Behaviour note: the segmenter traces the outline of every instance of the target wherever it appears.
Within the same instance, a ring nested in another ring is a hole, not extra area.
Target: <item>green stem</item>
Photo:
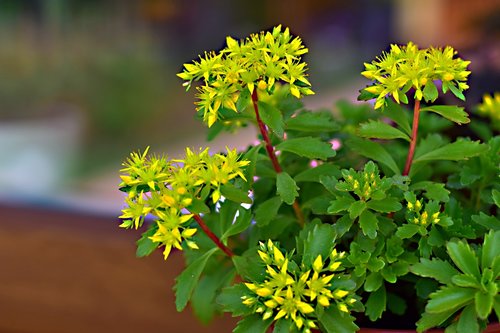
[[[415,100],[413,119],[412,128],[412,135],[409,148],[404,170],[403,172],[403,176],[405,176],[409,175],[409,174],[413,160],[414,155],[417,141],[418,131],[419,120],[420,106],[420,100]]]
[[[234,253],[228,247],[224,245],[218,237],[210,230],[201,217],[197,214],[193,214],[193,217],[197,222],[201,228],[205,233],[224,253],[230,257],[234,256]]]
[[[264,141],[266,150],[268,155],[271,160],[273,166],[276,173],[281,173],[282,169],[276,156],[274,149],[269,138],[268,131],[265,124],[260,117],[258,105],[258,100],[257,89],[254,89],[252,95],[252,100],[257,122],[259,129]],[[304,224],[304,216],[300,207],[297,200],[295,200],[292,206],[299,223],[302,227]]]

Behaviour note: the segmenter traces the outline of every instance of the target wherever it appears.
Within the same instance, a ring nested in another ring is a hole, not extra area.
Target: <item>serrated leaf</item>
[[[406,108],[399,104],[398,104],[391,100],[389,100],[387,107],[383,108],[382,113],[385,116],[391,119],[409,136],[411,136],[411,128],[409,122],[408,115],[407,117],[408,112]]]
[[[152,241],[149,237],[153,236],[157,229],[156,227],[150,227],[147,231],[143,233],[141,237],[136,243],[137,244],[136,255],[138,257],[142,257],[150,255],[158,246],[159,244]]]
[[[416,326],[417,324],[417,332],[421,333],[429,329],[440,325],[453,315],[456,310],[450,310],[439,313],[431,313],[425,312],[423,313],[421,318],[417,321]]]
[[[242,206],[239,210],[239,213],[236,219],[224,233],[221,237],[221,240],[224,240],[231,236],[238,234],[246,230],[251,224],[252,218],[252,214],[250,210],[244,209]]]
[[[336,306],[330,306],[320,313],[318,314],[318,318],[322,326],[326,329],[326,333],[351,333],[356,332],[359,328],[354,322],[354,317],[353,317],[346,313],[340,312]]]
[[[205,204],[203,200],[194,199],[190,205],[187,208],[189,211],[190,212],[194,214],[205,214],[210,213],[210,208]],[[204,188],[208,188],[210,187],[206,187]]]
[[[381,274],[377,272],[371,272],[366,278],[364,285],[364,290],[368,292],[373,292],[379,289],[382,285],[384,280]]]
[[[460,270],[466,274],[472,275],[480,280],[481,276],[479,269],[479,264],[478,259],[475,252],[470,248],[469,244],[462,241],[452,241],[447,243],[447,251],[450,257],[455,264]]]
[[[277,179],[276,183],[277,189],[277,193],[281,198],[284,202],[290,205],[295,201],[295,199],[299,194],[298,192],[299,188],[296,184],[294,180],[289,174],[285,172],[277,173]]]
[[[498,295],[490,295],[489,293],[483,292],[479,289],[475,294],[474,298],[475,300],[475,306],[476,312],[478,317],[482,319],[487,319],[487,318],[493,309],[494,297]]]
[[[175,291],[176,298],[175,302],[177,311],[181,312],[186,306],[192,295],[193,291],[196,286],[209,258],[219,249],[215,247],[205,253],[201,256],[195,260],[176,278],[176,282],[174,287]]]
[[[367,207],[373,210],[386,213],[399,211],[402,207],[402,206],[397,198],[393,197],[386,197],[386,198],[379,200],[371,200],[367,202]]]
[[[282,142],[276,146],[277,150],[290,152],[310,159],[320,159],[325,160],[336,155],[336,153],[333,149],[331,144],[321,141],[321,139],[316,137],[303,137],[299,138],[289,139]]]
[[[437,183],[429,181],[423,181],[410,185],[411,190],[424,190],[424,194],[428,199],[432,200],[436,200],[442,202],[449,202],[449,197],[450,191],[445,188],[445,184],[441,183]]]
[[[361,124],[358,131],[359,135],[366,138],[387,139],[394,139],[398,138],[403,139],[409,142],[411,138],[406,134],[398,129],[386,123],[379,121],[374,121],[372,120],[368,122]]]
[[[440,160],[455,160],[453,161],[464,160],[476,156],[488,150],[488,146],[477,141],[458,140],[458,141],[448,144],[418,157],[413,160],[413,163],[417,163],[425,161]]]
[[[363,233],[364,234],[370,238],[373,239],[377,236],[378,225],[378,221],[376,216],[372,213],[370,211],[366,210],[361,214],[359,218],[359,222],[361,229]]]
[[[258,256],[255,249],[251,249],[246,252],[241,256],[235,255],[231,257],[233,263],[235,267],[238,274],[245,280],[249,281],[262,282],[266,275],[265,270],[265,266],[261,259]]]
[[[366,202],[359,200],[361,201],[356,201],[352,203],[348,209],[350,218],[354,219],[355,218],[361,215],[366,208]]]
[[[387,293],[387,306],[388,308],[391,312],[401,316],[405,313],[407,308],[407,304],[405,300],[401,297],[396,294],[392,293]]]
[[[275,322],[273,331],[271,332],[274,333],[287,333],[294,332],[290,329],[293,328],[294,324],[291,319],[289,319],[282,318]]]
[[[435,258],[431,260],[425,258],[421,258],[419,263],[410,266],[410,271],[414,274],[424,277],[432,278],[444,284],[450,284],[453,276],[460,273],[448,262],[440,259]]]
[[[249,307],[242,303],[241,297],[249,293],[248,289],[245,285],[241,284],[236,284],[236,285],[229,287],[223,289],[220,293],[216,299],[217,303],[221,305],[224,312],[228,312],[232,313],[232,316],[244,316],[249,315],[253,313],[253,308]]]
[[[259,113],[262,120],[270,129],[280,137],[282,137],[284,133],[284,125],[283,116],[280,110],[273,106],[262,101],[258,101]]]
[[[460,287],[464,287],[481,288],[480,283],[476,278],[470,275],[462,274],[458,274],[452,277],[452,283]]]
[[[319,254],[323,258],[327,258],[330,254],[333,248],[336,237],[335,232],[333,226],[326,224],[320,224],[315,226],[308,234],[304,242],[304,251],[302,261],[306,267],[310,267]]]
[[[293,130],[305,132],[329,132],[338,131],[340,128],[338,124],[333,120],[333,115],[329,112],[305,112],[299,114],[292,118],[289,118],[286,122],[286,126],[287,130]]]
[[[328,213],[330,214],[334,214],[339,213],[339,212],[348,210],[350,206],[354,203],[354,199],[351,197],[338,197],[338,198],[330,202],[330,206],[328,208]]]
[[[266,333],[267,329],[271,325],[272,321],[271,319],[265,320],[267,321],[262,320],[262,315],[253,315],[245,317],[237,323],[237,325],[233,331],[233,333],[250,333],[248,332],[257,333]]]
[[[347,141],[347,145],[352,149],[358,153],[373,160],[381,163],[385,165],[396,174],[401,174],[399,168],[391,155],[378,143],[353,137]]]
[[[464,288],[452,286],[445,286],[430,295],[430,299],[425,308],[426,312],[433,313],[440,313],[450,311],[452,310],[455,311],[462,307],[473,300],[475,293],[473,289],[468,288]]]
[[[295,176],[294,179],[297,182],[320,182],[320,177],[325,175],[330,176],[337,177],[335,178],[341,177],[340,166],[326,163],[313,168],[309,168]]]
[[[461,313],[457,325],[457,333],[479,333],[480,330],[475,311],[473,305],[467,305]]]
[[[437,99],[438,95],[438,91],[437,88],[433,82],[434,81],[428,81],[424,88],[422,92],[423,92],[424,99],[428,102],[433,102]]]
[[[474,215],[471,217],[473,221],[482,226],[496,231],[500,230],[500,220],[494,216],[490,216],[480,211],[479,215]]]
[[[226,183],[220,187],[220,191],[223,196],[227,199],[238,203],[248,203],[248,204],[252,203],[252,199],[248,197],[248,191],[243,190],[236,187],[232,184],[230,183]]]
[[[489,268],[493,267],[493,263],[496,258],[500,256],[500,232],[498,231],[495,232],[491,231],[485,236],[482,250],[481,265],[483,269]]]
[[[375,291],[376,292],[371,293],[365,305],[366,307],[365,313],[372,322],[382,317],[382,313],[386,310],[386,292],[385,287],[382,287]]]
[[[405,224],[397,228],[396,235],[396,236],[402,239],[406,239],[410,238],[415,235],[418,231],[419,229],[419,225],[415,224]]]
[[[494,189],[492,191],[492,197],[494,202],[496,206],[500,208],[500,191],[498,191]]]
[[[255,219],[258,226],[264,226],[268,224],[271,220],[275,218],[281,205],[283,201],[280,197],[275,197],[270,199],[269,199],[259,205],[255,211]]]
[[[463,107],[461,107],[450,105],[431,105],[433,106],[428,106],[420,109],[420,111],[430,111],[439,114],[445,118],[458,124],[465,124],[470,122],[467,112],[465,112]]]

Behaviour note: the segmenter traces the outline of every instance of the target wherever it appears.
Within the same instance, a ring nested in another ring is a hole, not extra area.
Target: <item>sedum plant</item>
[[[469,114],[462,106],[438,104],[440,95],[451,94],[464,101],[470,62],[460,59],[452,47],[420,49],[414,44],[396,45],[366,65],[362,75],[372,81],[360,93],[359,99],[375,103],[352,104],[344,101],[338,102],[335,110],[307,111],[299,100],[304,96],[313,94],[303,58],[307,51],[300,38],[291,35],[289,29],[279,26],[239,41],[229,36],[223,50],[208,52],[186,65],[179,75],[187,89],[197,83],[196,111],[209,128],[209,140],[224,130],[235,132],[241,126],[257,126],[260,142],[240,152],[230,148],[221,153],[211,153],[209,148],[186,149],[185,156],[173,159],[144,152],[132,153],[122,169],[120,189],[127,193],[121,227],[141,229],[142,237],[137,241],[137,256],[145,256],[160,248],[166,258],[183,253],[187,266],[175,281],[176,308],[181,312],[189,304],[202,322],[208,322],[218,313],[228,312],[240,319],[233,332],[355,332],[362,326],[393,325],[399,321],[421,332],[433,327],[448,327],[448,332],[477,333],[499,318],[500,234],[499,228],[500,204],[500,139],[497,127],[489,128],[485,122],[464,132],[462,126],[470,122]],[[499,112],[495,98],[486,99],[479,109],[482,114],[493,115]]]

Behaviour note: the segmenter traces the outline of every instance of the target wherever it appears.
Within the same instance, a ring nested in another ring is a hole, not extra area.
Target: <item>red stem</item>
[[[269,138],[268,132],[266,126],[263,122],[260,117],[258,106],[258,102],[257,89],[254,89],[252,95],[252,99],[254,110],[255,110],[256,118],[259,128],[261,134],[265,143],[265,147],[270,158],[274,168],[277,173],[281,173],[282,171],[281,167],[278,161],[272,145]]]
[[[224,253],[230,257],[234,255],[232,251],[220,241],[220,239],[210,230],[201,217],[197,214],[193,214],[193,218],[194,218],[205,233]]]
[[[259,127],[259,129],[265,143],[265,147],[268,155],[273,165],[274,169],[277,173],[281,173],[282,169],[278,161],[272,145],[269,138],[268,132],[266,126],[263,122],[260,117],[258,106],[258,100],[257,89],[254,89],[252,93],[252,100],[257,122]],[[302,227],[304,224],[304,217],[297,200],[295,200],[292,206],[299,223]]]
[[[420,107],[420,100],[415,100],[413,119],[412,128],[412,135],[409,148],[408,155],[406,160],[405,167],[403,172],[403,176],[407,176],[409,174],[413,160],[417,140],[418,130],[419,119]]]

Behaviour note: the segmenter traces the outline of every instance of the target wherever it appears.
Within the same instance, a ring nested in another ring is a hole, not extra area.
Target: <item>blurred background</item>
[[[150,145],[153,151],[178,156],[186,146],[205,146],[205,127],[194,118],[194,89],[186,93],[176,75],[185,64],[207,50],[222,48],[227,34],[239,39],[281,23],[290,28],[292,33],[301,36],[309,51],[306,58],[315,95],[303,99],[307,108],[333,107],[335,101],[342,99],[356,100],[357,91],[368,83],[359,75],[365,62],[370,61],[391,43],[413,41],[421,47],[453,45],[463,58],[472,60],[470,86],[467,96],[469,105],[477,104],[484,93],[500,90],[500,2],[496,0],[382,0],[378,1],[292,0],[285,1],[247,0],[242,1],[220,0],[0,0],[0,332],[58,332],[151,331],[179,332],[196,324],[188,314],[178,318],[173,305],[171,288],[175,274],[182,268],[180,258],[165,263],[156,254],[146,259],[134,259],[134,241],[140,233],[120,231],[117,227],[123,197],[117,189],[120,164],[129,153]],[[235,136],[223,136],[210,145],[221,150],[226,144],[241,148],[254,140],[254,130],[248,129]],[[230,332],[231,325],[225,320],[211,328],[192,326],[196,332]]]

